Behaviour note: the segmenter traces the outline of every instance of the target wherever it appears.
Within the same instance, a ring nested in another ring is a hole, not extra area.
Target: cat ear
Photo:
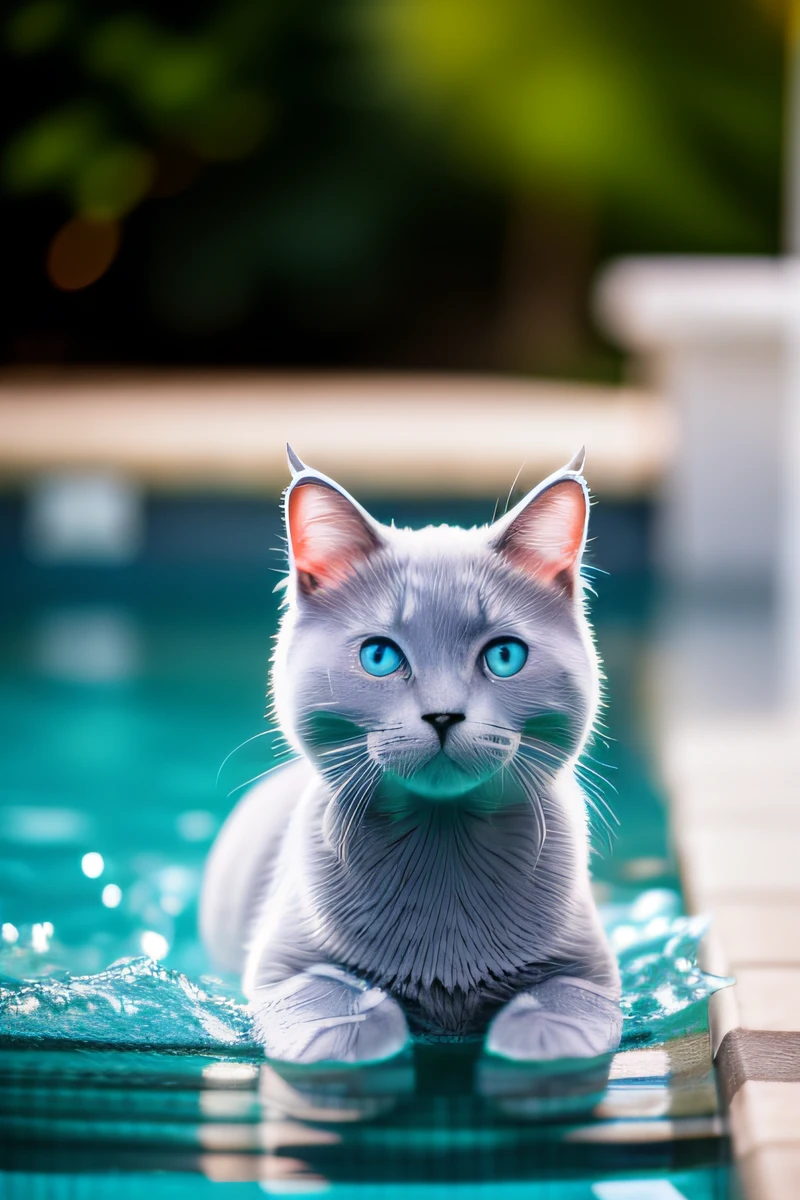
[[[588,489],[581,473],[585,456],[583,449],[563,469],[553,474],[530,493],[507,514],[492,526],[491,546],[516,567],[524,571],[537,581],[556,588],[572,597],[577,593],[581,558],[585,543],[588,523],[589,503]]]
[[[295,452],[287,441],[286,446],[287,460],[293,479],[303,471],[306,470],[306,466]]]
[[[289,546],[290,568],[294,571],[300,591],[309,594],[336,586],[353,574],[354,569],[383,545],[377,525],[365,510],[334,481],[304,465],[294,456],[299,467],[286,494],[285,517]]]
[[[573,473],[577,475],[582,475],[583,469],[585,464],[586,454],[585,446],[582,446],[573,456],[569,463],[565,466],[560,474]]]

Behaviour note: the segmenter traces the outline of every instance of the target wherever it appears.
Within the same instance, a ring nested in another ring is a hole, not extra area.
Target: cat
[[[379,524],[335,481],[307,466],[288,448],[292,480],[284,498],[290,569],[272,673],[275,715],[298,759],[272,771],[237,804],[210,851],[201,898],[201,931],[212,958],[224,969],[241,970],[258,1037],[270,1058],[295,1063],[377,1061],[400,1053],[410,1039],[484,1038],[487,1052],[518,1060],[584,1059],[613,1052],[620,1039],[619,973],[590,892],[587,812],[574,769],[597,715],[599,665],[584,607],[581,567],[590,508],[581,452],[490,526],[468,529],[440,525],[416,531]]]

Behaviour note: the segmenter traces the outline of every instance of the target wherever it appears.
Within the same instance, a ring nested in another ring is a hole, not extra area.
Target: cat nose
[[[422,715],[422,719],[432,725],[438,734],[441,745],[444,746],[445,739],[448,731],[452,725],[459,723],[465,719],[465,714],[456,712],[446,712],[444,713],[430,713]]]

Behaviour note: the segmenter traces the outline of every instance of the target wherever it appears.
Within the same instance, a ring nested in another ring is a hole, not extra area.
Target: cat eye
[[[521,640],[514,638],[500,638],[489,643],[482,652],[482,658],[487,669],[491,674],[500,678],[508,678],[518,673],[526,663],[528,655],[528,647]]]
[[[362,644],[360,651],[360,664],[368,674],[378,677],[388,676],[407,664],[405,657],[400,649],[394,642],[387,638],[376,637],[369,639]]]

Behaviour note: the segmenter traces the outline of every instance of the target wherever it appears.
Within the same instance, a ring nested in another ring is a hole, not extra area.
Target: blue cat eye
[[[518,673],[526,663],[528,655],[528,648],[523,642],[515,638],[496,639],[483,649],[483,660],[490,673],[501,678],[508,678]]]
[[[363,643],[360,652],[360,662],[365,671],[372,676],[381,677],[387,676],[393,673],[406,663],[406,659],[397,645],[388,638],[372,638]]]

